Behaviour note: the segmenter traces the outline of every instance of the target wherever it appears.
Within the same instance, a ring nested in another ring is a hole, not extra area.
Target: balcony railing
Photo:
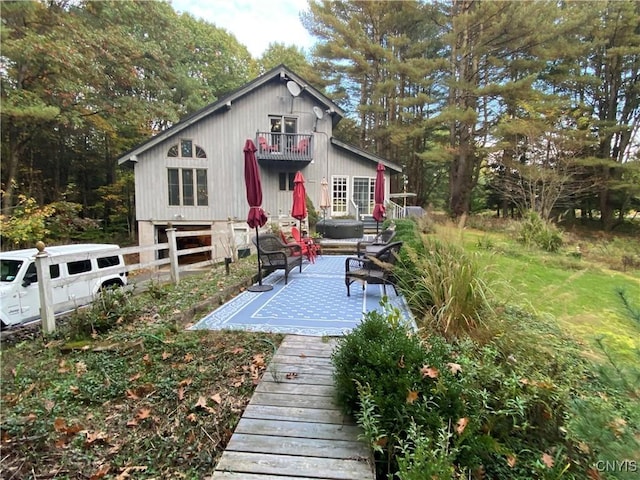
[[[274,162],[280,162],[284,161],[309,163],[313,158],[313,134],[295,134],[264,132],[257,132],[255,142],[257,149],[256,156],[259,161]]]

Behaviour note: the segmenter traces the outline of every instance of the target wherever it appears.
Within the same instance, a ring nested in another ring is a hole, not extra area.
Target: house
[[[282,64],[215,102],[196,112],[118,158],[118,164],[133,164],[135,176],[136,214],[140,246],[166,241],[166,227],[170,223],[177,229],[202,230],[232,223],[237,232],[247,231],[246,219],[248,212],[244,180],[244,147],[247,139],[252,139],[257,148],[256,156],[260,169],[263,193],[263,208],[271,221],[289,216],[292,204],[293,177],[300,170],[305,178],[306,192],[318,212],[321,194],[321,180],[326,179],[330,189],[331,208],[325,212],[328,219],[344,216],[355,218],[372,214],[375,176],[378,161],[385,165],[387,199],[389,194],[390,176],[401,172],[401,166],[332,138],[333,127],[345,116],[340,107]]]

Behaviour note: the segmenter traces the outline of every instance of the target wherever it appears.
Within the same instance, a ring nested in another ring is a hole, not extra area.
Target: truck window
[[[34,262],[31,262],[25,274],[24,278],[32,283],[36,283],[38,280],[36,266]],[[50,278],[53,279],[60,277],[60,270],[59,265],[50,265],[49,269],[50,271]]]
[[[117,256],[101,257],[97,259],[97,263],[99,268],[106,268],[119,265],[120,264],[120,260],[118,256],[116,255]]]
[[[18,260],[0,260],[0,281],[5,282],[12,282],[16,277],[19,271],[22,266],[23,262]]]
[[[69,275],[76,275],[82,273],[91,271],[91,260],[83,260],[79,261],[67,262],[67,267]]]

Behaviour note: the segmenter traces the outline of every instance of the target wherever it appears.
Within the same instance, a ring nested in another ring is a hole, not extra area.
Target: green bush
[[[397,447],[407,440],[407,432],[414,419],[419,419],[421,425],[428,427],[429,431],[438,430],[445,426],[440,415],[457,420],[463,416],[463,399],[461,384],[456,388],[457,380],[445,363],[449,358],[449,346],[441,339],[433,339],[428,348],[424,347],[419,337],[404,326],[389,322],[383,314],[375,311],[367,314],[367,319],[350,334],[342,338],[332,358],[335,369],[334,377],[338,401],[347,413],[360,415],[365,432],[378,453],[378,470],[382,472],[393,463]],[[445,377],[450,383],[450,388],[442,388]],[[362,392],[368,392],[366,403],[362,401]],[[361,407],[368,404],[371,408],[360,411]],[[438,406],[439,411],[434,411],[434,406]]]
[[[333,357],[338,400],[346,411],[354,414],[375,454],[378,477],[403,480],[469,478],[551,479],[632,478],[632,472],[595,472],[597,460],[610,461],[632,459],[637,454],[638,414],[633,407],[637,392],[618,388],[604,381],[595,367],[583,358],[580,346],[564,335],[554,322],[540,318],[519,309],[505,308],[492,327],[493,339],[482,344],[469,338],[449,341],[436,333],[421,340],[415,333],[379,312],[371,312],[360,326],[341,339]]]
[[[539,214],[533,211],[529,211],[523,217],[516,230],[516,238],[519,242],[528,247],[535,246],[549,252],[557,252],[563,244],[562,234],[559,229],[549,222],[542,219]]]

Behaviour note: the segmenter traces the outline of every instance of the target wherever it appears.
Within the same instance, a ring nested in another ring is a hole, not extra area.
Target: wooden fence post
[[[56,326],[53,305],[53,296],[51,284],[50,271],[49,267],[51,263],[49,255],[45,250],[45,245],[41,240],[35,244],[38,251],[35,257],[35,262],[38,281],[38,285],[40,305],[40,311],[43,333],[47,335],[54,333]]]
[[[168,227],[166,231],[168,239],[169,251],[170,265],[170,269],[171,279],[174,284],[178,284],[180,280],[179,275],[179,268],[178,253],[176,235],[175,236],[176,230],[173,226],[172,223],[168,223]]]

